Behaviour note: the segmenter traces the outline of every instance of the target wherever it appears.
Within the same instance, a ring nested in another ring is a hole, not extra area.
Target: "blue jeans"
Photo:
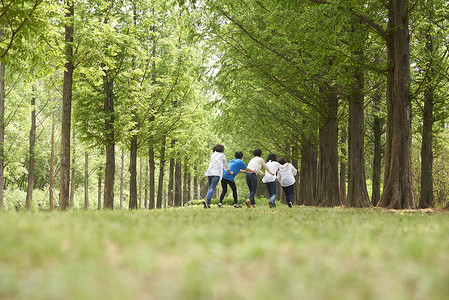
[[[294,203],[294,183],[293,185],[285,187],[282,187],[284,192],[286,196],[286,200],[288,204],[290,202]]]
[[[246,173],[246,182],[248,187],[250,191],[250,194],[248,198],[249,198],[252,205],[255,205],[255,202],[254,197],[256,193],[257,187],[257,174],[250,172],[251,173]]]
[[[276,208],[275,202],[277,195],[277,185],[276,181],[272,181],[274,182],[266,182],[265,185],[269,194],[269,200],[274,208],[275,206]]]
[[[212,194],[213,194],[218,183],[220,179],[220,177],[218,176],[207,176],[208,180],[208,184],[209,188],[206,197],[205,196],[208,205],[210,205],[211,201]]]

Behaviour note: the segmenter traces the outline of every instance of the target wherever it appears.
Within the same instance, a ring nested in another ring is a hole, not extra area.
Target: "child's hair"
[[[239,151],[235,152],[235,158],[241,159],[242,157],[243,159],[243,152]]]
[[[215,152],[222,152],[220,153],[224,152],[224,146],[221,144],[215,144],[212,149],[214,153]]]
[[[279,158],[278,161],[281,165],[283,165],[288,162],[285,158]]]
[[[256,149],[253,151],[253,155],[255,156],[259,156],[259,158],[262,154],[262,150],[260,149]]]
[[[267,157],[267,162],[270,161],[277,161],[277,158],[275,154],[274,153],[270,153]]]

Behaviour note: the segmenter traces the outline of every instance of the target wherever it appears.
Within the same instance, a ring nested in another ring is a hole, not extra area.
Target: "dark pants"
[[[231,188],[233,193],[234,204],[237,204],[238,202],[236,185],[235,182],[226,179],[222,179],[221,183],[222,187],[222,192],[219,200],[221,204],[227,192],[227,188],[228,184]]]
[[[274,182],[269,182],[265,183],[265,185],[267,189],[269,196],[269,201],[272,203],[273,207],[276,207],[275,202],[277,195],[277,185],[276,181],[272,181]]]
[[[257,187],[257,174],[253,173],[249,172],[251,173],[246,173],[246,182],[248,187],[250,191],[250,194],[248,198],[250,199],[252,205],[255,205],[255,201],[254,198],[256,193]]]
[[[286,187],[282,187],[284,192],[286,196],[287,205],[290,202],[294,203],[294,184]]]

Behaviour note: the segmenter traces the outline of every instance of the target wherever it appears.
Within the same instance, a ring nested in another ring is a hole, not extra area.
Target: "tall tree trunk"
[[[318,200],[319,206],[328,207],[340,206],[338,175],[338,122],[337,118],[338,100],[335,93],[330,93],[328,96],[328,112],[325,118],[325,124],[319,129],[319,168],[318,191]]]
[[[188,202],[189,185],[188,182],[188,166],[187,159],[184,160],[183,175],[183,183],[182,187],[183,187],[182,195],[182,199],[181,206]]]
[[[196,200],[200,199],[198,190],[198,177],[196,173],[197,168],[194,165],[194,172],[193,189],[194,187],[193,194],[193,199]]]
[[[2,210],[4,206],[4,147],[5,125],[4,119],[5,109],[5,65],[2,60],[0,63],[0,210]],[[0,27],[0,39],[2,39],[4,34],[3,27]]]
[[[380,88],[378,88],[373,98],[373,113],[374,117],[373,124],[374,145],[373,156],[373,167],[372,190],[372,202],[373,206],[377,206],[377,205],[380,200],[381,176],[381,170],[382,150],[382,146],[381,142],[383,122],[379,114],[380,110],[379,106],[381,98]]]
[[[303,136],[301,146],[301,155],[300,178],[300,183],[299,187],[300,193],[300,204],[308,206],[314,206],[319,205],[316,198],[317,192],[317,157],[316,138],[316,134],[311,130],[307,137]]]
[[[298,173],[295,177],[294,190],[294,200],[297,205],[301,205],[304,203],[301,203],[302,200],[299,193],[299,175]],[[297,170],[301,170],[299,168],[299,164],[298,157],[300,156],[298,147],[296,145],[292,146],[292,164]],[[265,188],[265,193],[268,199],[268,193],[266,189]],[[264,187],[263,183],[262,185],[261,183],[261,187]]]
[[[129,209],[137,209],[137,137],[135,134],[132,138],[131,142],[130,157],[130,190]]]
[[[142,207],[142,189],[143,165],[143,160],[144,159],[140,158],[139,175],[139,187],[138,208],[141,209]]]
[[[75,184],[75,140],[75,130],[73,130],[72,133],[73,142],[72,145],[72,152],[71,175],[70,194],[70,208],[73,209],[74,205]]]
[[[165,149],[166,139],[165,135],[162,139],[161,149],[160,154],[160,165],[158,186],[157,199],[156,208],[162,208],[163,189],[164,177],[165,156]]]
[[[340,202],[342,203],[346,203],[346,164],[347,158],[346,156],[347,152],[345,146],[346,148],[346,143],[347,139],[346,137],[347,133],[346,132],[346,128],[343,126],[341,130],[340,143],[341,141],[342,146],[340,149],[341,153],[340,162],[340,181],[339,179],[340,185]]]
[[[369,207],[371,206],[366,185],[365,161],[364,146],[364,137],[365,133],[364,126],[364,80],[363,71],[358,64],[352,67],[353,76],[353,83],[352,90],[349,96],[349,117],[348,168],[348,193],[347,200],[345,204],[348,207]],[[360,64],[364,60],[363,46],[363,42],[360,42],[355,49],[354,53]],[[354,24],[353,28],[353,32],[357,32],[357,28],[358,24]]]
[[[385,163],[385,174],[383,194],[377,206],[394,209],[412,209],[416,207],[413,192],[412,167],[412,150],[410,84],[409,26],[408,21],[408,0],[397,0],[395,1],[389,1],[389,25],[391,41],[387,43],[388,58],[393,67],[388,70],[387,81],[387,129]]]
[[[28,178],[28,182],[26,200],[26,206],[29,212],[31,208],[33,194],[34,174],[34,150],[36,135],[36,117],[34,87],[33,88],[33,94],[31,100],[31,127],[29,137],[29,155]]]
[[[105,171],[104,194],[104,209],[114,209],[114,189],[115,167],[115,147],[114,124],[114,112],[113,89],[113,79],[108,78],[107,74],[103,77],[104,89],[104,103],[105,121],[106,143],[106,160]]]
[[[85,167],[84,186],[84,208],[85,210],[89,210],[89,175],[88,158],[88,154],[89,153],[85,152]]]
[[[100,210],[101,210],[102,206],[102,177],[101,173],[98,177],[98,198],[97,209]],[[99,170],[100,172],[102,171],[102,167],[101,166]]]
[[[149,149],[149,204],[148,208],[151,209],[155,208],[155,166],[154,149],[152,144],[150,144]]]
[[[148,164],[146,164],[144,178],[145,178],[144,183],[144,209],[148,209],[148,168]]]
[[[169,167],[169,174],[168,193],[168,207],[173,206],[174,208],[174,175],[175,163],[175,159],[173,156],[170,158]],[[172,139],[171,143],[171,147],[172,153],[175,146],[176,141]]]
[[[61,154],[60,177],[60,191],[59,204],[60,210],[66,210],[69,205],[70,164],[70,157],[71,111],[72,92],[73,80],[73,72],[74,68],[73,61],[73,41],[74,29],[73,24],[74,20],[74,5],[73,1],[69,0],[66,3],[67,7],[66,14],[66,19],[68,23],[65,26],[65,60],[66,60],[64,73],[63,88],[61,138]]]
[[[182,204],[182,172],[181,159],[178,153],[178,157],[176,159],[175,166],[175,170],[174,191],[174,206],[179,208]]]
[[[122,149],[121,156],[121,163],[120,180],[120,210],[124,209],[123,208],[124,187],[124,150],[125,149]]]
[[[426,87],[424,93],[423,129],[422,137],[421,160],[421,188],[419,204],[419,208],[423,208],[434,207],[433,182],[433,139],[432,135],[433,127],[434,93],[434,88],[431,83],[434,79],[434,72],[432,69],[432,60],[431,58],[427,65],[429,71],[426,80]],[[433,53],[433,46],[430,33],[427,37],[426,47],[429,53]]]
[[[55,111],[53,111],[52,114],[51,135],[51,141],[50,164],[50,168],[49,189],[49,206],[51,211],[55,210],[54,209],[54,160],[55,144],[54,146],[55,126]]]
[[[185,202],[183,203],[185,204],[192,200],[191,195],[191,187],[192,185],[191,174],[189,171],[187,179],[187,197]]]

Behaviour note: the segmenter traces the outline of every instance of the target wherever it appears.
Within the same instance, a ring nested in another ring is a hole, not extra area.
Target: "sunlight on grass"
[[[0,228],[2,233],[0,253],[0,299],[7,299],[423,299],[446,299],[449,294],[449,257],[446,252],[449,247],[449,215],[430,215],[421,213],[397,214],[374,209],[363,210],[336,208],[332,209],[300,207],[289,208],[282,206],[275,210],[262,207],[255,209],[235,209],[229,206],[221,209],[214,206],[208,210],[196,207],[150,211],[120,211],[48,213],[1,213]]]

